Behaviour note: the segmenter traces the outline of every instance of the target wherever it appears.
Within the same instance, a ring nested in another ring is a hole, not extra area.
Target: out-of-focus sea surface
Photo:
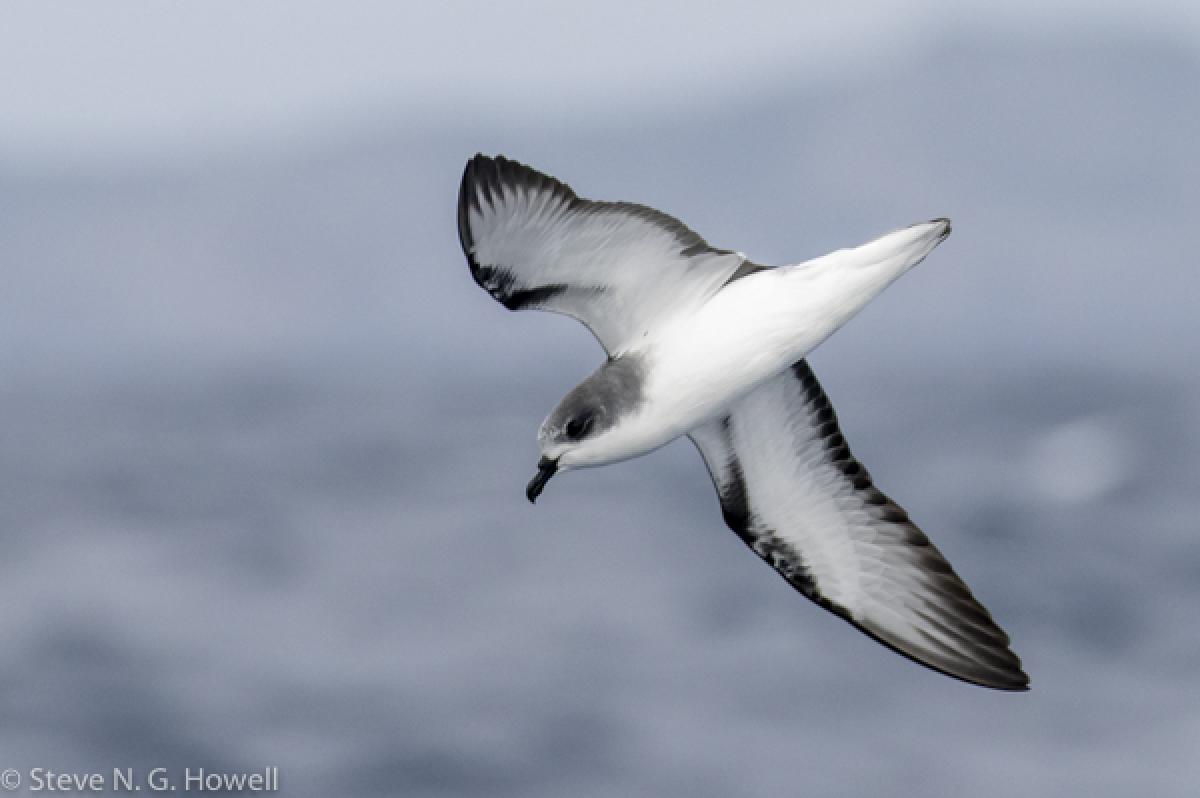
[[[86,175],[45,175],[0,162],[0,767],[280,769],[283,793],[298,796],[828,796],[1195,795],[1200,786],[1200,490],[1200,260],[1200,61],[1166,42],[1132,37],[1068,45],[949,40],[898,70],[632,121],[598,106],[593,119],[503,127],[401,110],[301,150],[233,152],[189,165]],[[910,664],[798,596],[724,528],[703,464],[685,441],[633,462],[556,479],[535,508],[524,499],[541,419],[603,356],[586,331],[565,317],[507,313],[471,283],[455,236],[455,197],[464,160],[479,150],[504,153],[564,178],[585,196],[641,201],[677,215],[711,241],[767,263],[795,262],[932,216],[952,216],[955,235],[812,356],[855,452],[942,549],[1012,637],[1034,684],[1026,695],[968,687]]]

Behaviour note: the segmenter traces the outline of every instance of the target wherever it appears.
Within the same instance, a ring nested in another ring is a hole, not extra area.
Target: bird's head
[[[539,433],[540,456],[537,473],[527,486],[526,497],[534,503],[550,478],[561,471],[610,463],[634,455],[634,451],[625,452],[628,445],[617,430],[619,420],[630,415],[641,405],[643,368],[640,359],[627,357],[608,360],[603,366],[568,393],[542,424]]]

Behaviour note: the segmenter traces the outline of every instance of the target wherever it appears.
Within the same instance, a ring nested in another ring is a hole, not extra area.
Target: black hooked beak
[[[531,503],[535,503],[537,499],[542,492],[546,484],[556,472],[558,468],[558,464],[556,460],[552,460],[544,456],[538,461],[538,472],[529,483],[526,490],[526,496]]]

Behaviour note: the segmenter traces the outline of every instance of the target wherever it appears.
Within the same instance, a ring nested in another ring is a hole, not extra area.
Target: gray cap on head
[[[538,436],[544,450],[556,446],[571,446],[600,435],[612,428],[620,418],[635,410],[642,403],[643,365],[641,358],[636,356],[627,356],[607,361],[595,372],[568,393],[541,426]],[[545,485],[558,469],[558,460],[543,455],[538,465],[538,472],[527,487],[526,495],[532,503],[541,493]]]

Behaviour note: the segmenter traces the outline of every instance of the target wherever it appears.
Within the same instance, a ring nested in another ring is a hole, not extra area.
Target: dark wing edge
[[[503,156],[489,157],[480,153],[469,160],[463,172],[458,199],[457,221],[460,244],[475,282],[509,310],[518,310],[538,306],[567,290],[566,285],[556,283],[537,286],[520,286],[511,272],[491,266],[481,266],[474,255],[475,240],[470,229],[469,214],[471,210],[481,211],[479,193],[483,194],[489,203],[494,203],[501,195],[503,185],[519,186],[531,191],[546,192],[568,210],[581,201],[569,186],[554,178]]]
[[[457,221],[460,244],[475,282],[509,310],[540,307],[572,287],[562,283],[549,283],[542,285],[521,285],[512,271],[495,266],[481,265],[474,256],[475,240],[470,228],[469,211],[481,212],[480,193],[491,204],[502,198],[503,187],[546,194],[559,204],[564,213],[591,214],[619,214],[649,223],[674,236],[683,258],[704,254],[733,254],[730,250],[712,247],[699,235],[673,216],[646,205],[623,201],[613,202],[589,200],[579,197],[570,186],[555,178],[517,161],[501,156],[488,156],[478,153],[468,161],[463,173],[458,198]],[[764,268],[746,261],[728,280],[733,280]]]
[[[852,454],[841,432],[831,404],[805,359],[794,364],[788,377],[798,382],[797,399],[803,402],[825,450],[825,463],[837,469],[862,502],[874,524],[884,524],[899,531],[897,553],[902,554],[906,565],[919,568],[926,582],[924,588],[938,599],[915,611],[921,622],[953,641],[958,651],[927,634],[923,640],[897,636],[869,617],[855,617],[851,611],[822,594],[819,581],[805,564],[804,555],[784,537],[762,523],[754,508],[732,432],[735,421],[731,414],[688,435],[702,454],[718,495],[724,520],[733,532],[801,594],[843,619],[874,640],[915,663],[963,682],[1004,691],[1028,691],[1029,681],[1016,654],[1009,648],[1010,640],[926,535],[910,520],[905,510],[876,488],[865,467]]]

